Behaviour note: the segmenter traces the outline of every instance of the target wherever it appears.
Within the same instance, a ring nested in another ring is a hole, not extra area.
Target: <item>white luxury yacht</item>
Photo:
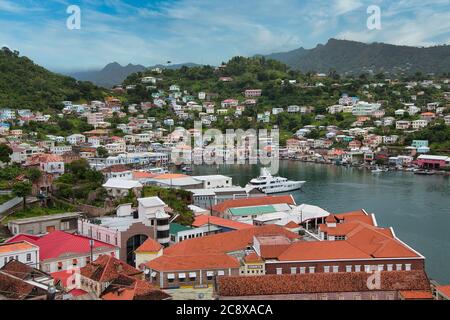
[[[247,187],[251,187],[259,190],[267,194],[282,193],[291,191],[301,189],[306,182],[307,181],[291,181],[286,178],[280,177],[273,177],[267,168],[262,168],[260,177],[251,180]]]

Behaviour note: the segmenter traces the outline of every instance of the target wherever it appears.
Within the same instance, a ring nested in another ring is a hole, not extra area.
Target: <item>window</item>
[[[186,274],[184,273],[179,273],[178,276],[178,278],[180,282],[184,282],[186,278]]]
[[[362,300],[362,298],[360,294],[355,294],[354,296],[354,300]]]
[[[300,272],[301,274],[305,274],[306,272],[306,267],[300,267]]]
[[[393,265],[392,264],[388,264],[387,267],[387,271],[393,271]]]
[[[352,272],[352,266],[351,265],[347,265],[346,268],[346,272]]]
[[[378,270],[379,272],[384,271],[384,265],[378,265]]]
[[[167,278],[169,283],[173,283],[175,278],[175,275],[173,274],[168,274]]]
[[[297,272],[297,268],[295,267],[291,267],[291,274],[296,274]]]
[[[365,265],[364,268],[365,268],[365,272],[369,273],[370,271],[371,273],[371,266],[369,265]]]
[[[405,264],[405,270],[407,271],[411,271],[411,264]]]
[[[355,265],[355,272],[361,272],[361,265]]]
[[[276,268],[276,273],[277,275],[281,275],[283,272],[282,273],[282,268]]]
[[[224,276],[225,274],[225,272],[221,270],[218,271],[218,276]]]
[[[212,271],[207,271],[207,280],[212,280],[214,276],[214,272]]]
[[[402,269],[402,264],[396,264],[396,269],[397,271],[401,271]]]
[[[333,273],[335,273],[339,272],[339,266],[333,266]]]
[[[189,280],[191,281],[195,281],[197,276],[198,275],[194,272],[190,272],[189,275]]]
[[[26,261],[29,262],[31,261],[31,253],[28,253],[26,256]]]
[[[315,267],[309,267],[309,273],[315,273]]]
[[[330,271],[330,266],[324,266],[324,271],[325,273],[329,273]]]

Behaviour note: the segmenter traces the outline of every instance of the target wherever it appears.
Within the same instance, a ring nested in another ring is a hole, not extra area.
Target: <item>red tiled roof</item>
[[[247,277],[219,277],[217,280],[218,296],[261,296],[283,294],[300,294],[346,292],[366,292],[370,290],[367,285],[368,278],[372,275],[364,272],[356,273],[352,272],[350,273],[321,273],[286,275],[271,275]],[[418,271],[394,271],[381,273],[381,291],[400,291],[407,290],[430,291],[430,284],[425,272],[417,270]]]
[[[102,293],[101,298],[103,300],[165,300],[171,298],[171,296],[163,291],[155,288],[148,282],[143,280],[138,280],[134,278],[122,275],[112,282],[104,292]]]
[[[278,261],[309,261],[322,260],[345,259],[371,259],[370,255],[353,246],[346,241],[322,241],[306,242],[295,242],[280,255],[278,257]]]
[[[418,299],[422,300],[427,299],[433,299],[433,296],[430,290],[412,290],[408,291],[401,291],[399,292],[402,297],[407,300],[414,300]]]
[[[213,210],[217,212],[224,212],[231,208],[236,208],[252,206],[267,205],[282,204],[287,203],[285,204],[295,205],[295,201],[291,195],[284,195],[282,196],[268,196],[253,198],[242,199],[230,200],[225,201],[219,204],[212,207]]]
[[[80,269],[80,273],[84,276],[98,282],[111,282],[119,277],[119,276],[124,275],[134,277],[138,279],[142,277],[142,272],[136,269],[122,261],[107,255],[103,255],[93,262]]]
[[[171,255],[175,256],[188,255],[194,255],[226,253],[244,249],[248,246],[253,244],[253,236],[274,235],[283,235],[292,240],[301,238],[298,235],[287,230],[283,227],[275,225],[265,225],[267,226],[256,227],[223,233],[187,240],[176,244],[168,248],[164,249],[164,255]]]
[[[225,254],[208,254],[204,255],[200,254],[201,255],[189,256],[184,255],[182,256],[166,256],[164,255],[146,263],[145,266],[153,270],[168,272],[171,271],[181,271],[213,269],[232,268],[240,268],[240,263],[236,258]]]
[[[135,250],[135,252],[158,252],[161,248],[162,250],[163,246],[152,238],[148,238],[144,243]]]
[[[243,223],[234,221],[228,219],[224,219],[219,217],[214,216],[200,215],[201,216],[197,216],[192,224],[192,226],[196,227],[200,227],[209,224],[211,224],[236,230],[248,229],[253,227],[253,225]]]
[[[8,242],[26,241],[38,246],[40,250],[40,261],[44,260],[57,258],[63,255],[72,254],[89,254],[91,249],[89,243],[90,238],[79,235],[75,235],[61,231],[55,231],[40,237],[26,235],[22,234],[15,236],[7,241]],[[113,250],[117,248],[113,246],[95,239],[93,249]]]

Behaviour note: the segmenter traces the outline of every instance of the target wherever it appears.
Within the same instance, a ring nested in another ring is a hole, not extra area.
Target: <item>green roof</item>
[[[234,216],[238,216],[255,215],[271,213],[278,211],[271,205],[266,205],[264,206],[258,206],[241,208],[237,208],[229,209],[230,213]]]
[[[171,223],[170,226],[170,234],[178,234],[180,232],[190,230],[193,228],[176,223]]]

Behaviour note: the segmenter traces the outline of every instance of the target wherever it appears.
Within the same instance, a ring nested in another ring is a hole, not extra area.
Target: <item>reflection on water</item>
[[[375,175],[368,171],[356,168],[346,168],[329,165],[311,164],[289,161],[281,161],[279,175],[294,180],[307,180],[303,190],[294,192],[293,195],[297,202],[318,205],[331,212],[338,213],[364,208],[366,211],[375,213],[379,225],[393,227],[398,237],[423,254],[427,258],[426,263],[429,276],[444,283],[450,283],[450,271],[447,266],[450,265],[450,235],[448,231],[450,226],[450,178],[439,176],[421,176],[410,173],[394,172],[383,173]],[[194,174],[224,174],[232,177],[234,184],[245,186],[249,180],[259,175],[259,167],[255,165],[225,165],[218,168],[214,166],[200,166],[194,168]]]

